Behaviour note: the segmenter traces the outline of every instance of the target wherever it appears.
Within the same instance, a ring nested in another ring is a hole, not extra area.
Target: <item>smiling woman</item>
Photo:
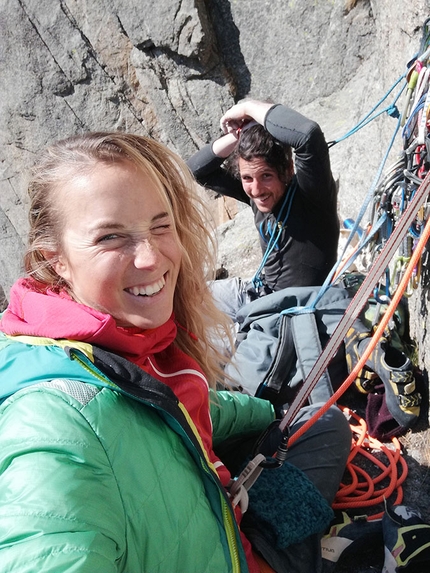
[[[225,358],[211,341],[215,332],[230,336],[230,322],[215,306],[207,284],[206,268],[214,268],[211,228],[195,192],[195,183],[186,165],[165,147],[150,139],[123,133],[91,133],[58,142],[45,151],[34,167],[30,184],[30,230],[25,262],[26,275],[11,288],[10,302],[0,321],[0,369],[9,382],[1,387],[0,436],[0,507],[11,519],[0,520],[0,560],[4,570],[33,572],[44,570],[92,572],[242,570],[258,571],[249,543],[240,533],[225,490],[231,475],[212,449],[212,434],[217,431],[210,418],[209,388],[222,381]],[[222,394],[225,406],[216,417],[235,434],[248,433],[249,420],[253,420],[253,432],[264,429],[274,416],[271,404],[221,391],[212,395],[214,405]]]
[[[195,191],[195,183],[186,165],[165,147],[148,138],[122,133],[91,133],[58,142],[44,152],[34,168],[30,186],[30,229],[24,276],[11,289],[9,306],[0,318],[0,542],[1,570],[28,573],[43,571],[124,573],[185,571],[189,573],[208,571],[255,573],[269,570],[266,562],[255,554],[240,525],[242,510],[229,498],[230,471],[213,449],[229,440],[253,441],[276,417],[271,402],[225,389],[223,374],[227,357],[219,352],[216,340],[230,337],[231,322],[216,307],[210,292],[205,269],[213,268],[211,230]],[[334,496],[351,441],[337,433],[348,424],[338,409],[315,427],[315,435],[292,447],[291,460],[302,460],[301,450],[313,443],[311,475],[324,486],[324,495],[303,475],[323,507],[318,532],[332,512],[326,503]],[[269,547],[254,533],[253,544],[269,562],[285,564],[276,571],[291,571],[289,555]],[[321,556],[310,553],[312,562],[303,571],[316,571],[313,561]],[[315,547],[315,529],[304,531]],[[249,524],[250,532],[260,531],[259,524]],[[321,455],[324,463],[314,468]]]
[[[210,217],[202,220],[205,208],[195,192],[195,184],[187,168],[178,157],[162,145],[148,138],[119,133],[92,133],[58,142],[45,151],[33,169],[29,191],[31,199],[29,243],[24,260],[27,273],[37,282],[39,288],[48,288],[55,292],[66,292],[75,300],[113,316],[121,326],[152,328],[166,321],[173,310],[180,328],[176,337],[179,346],[194,357],[206,371],[211,383],[220,375],[219,366],[222,362],[208,335],[208,325],[220,330],[221,337],[229,336],[230,328],[223,315],[218,312],[206,287],[206,270],[215,268],[215,251]],[[158,289],[161,293],[152,300],[136,297],[137,288],[140,295],[153,295]]]
[[[67,181],[53,200],[63,205],[63,226],[60,239],[61,249],[57,252],[45,252],[45,258],[53,261],[53,266],[59,277],[64,280],[73,299],[88,306],[109,314],[115,319],[118,326],[148,329],[162,326],[172,315],[175,289],[181,262],[181,250],[179,238],[171,215],[166,212],[166,206],[157,185],[151,177],[128,160],[116,165],[98,165],[86,174],[79,175]]]

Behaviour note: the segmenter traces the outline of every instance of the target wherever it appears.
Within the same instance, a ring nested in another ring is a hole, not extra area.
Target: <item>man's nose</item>
[[[252,181],[251,188],[252,196],[258,196],[260,193],[261,195],[262,187],[261,182],[256,179]]]

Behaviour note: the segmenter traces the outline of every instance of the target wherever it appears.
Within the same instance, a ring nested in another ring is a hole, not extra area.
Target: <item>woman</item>
[[[193,181],[184,164],[163,146],[147,138],[119,133],[93,133],[69,139],[49,147],[35,167],[29,189],[31,202],[29,243],[25,258],[26,277],[17,281],[11,290],[9,306],[1,318],[0,359],[3,399],[0,421],[0,559],[3,571],[156,572],[248,571],[257,573],[265,563],[252,553],[250,544],[239,529],[240,511],[233,508],[226,491],[231,474],[213,451],[213,442],[255,435],[265,429],[275,416],[270,402],[231,392],[208,390],[221,381],[223,360],[211,341],[222,332],[228,337],[230,325],[213,304],[203,269],[212,268],[209,255],[210,233],[193,190]],[[335,459],[341,473],[343,462]]]

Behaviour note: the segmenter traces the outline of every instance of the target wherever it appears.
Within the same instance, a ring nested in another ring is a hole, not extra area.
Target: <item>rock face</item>
[[[212,0],[3,0],[0,7],[0,46],[2,93],[0,104],[0,261],[1,267],[0,284],[6,294],[21,271],[21,258],[27,233],[25,177],[39,150],[54,140],[88,130],[126,130],[153,136],[186,158],[219,133],[219,117],[237,100],[247,96],[286,103],[319,121],[328,140],[338,139],[366,115],[403,73],[419,48],[423,24],[429,14],[430,2],[422,0],[334,0],[323,2],[286,2],[282,0]],[[332,165],[340,187],[339,210],[341,218],[356,216],[376,174],[396,125],[386,112],[356,134],[331,148]],[[234,273],[246,275],[252,272],[259,257],[251,218],[240,210],[238,220],[244,226],[235,228],[244,250],[232,257],[231,233],[235,223],[225,223],[220,230],[221,254]],[[414,306],[421,327],[428,324],[425,285]],[[421,355],[426,364],[430,359],[423,342]],[[390,105],[394,95],[383,104]]]

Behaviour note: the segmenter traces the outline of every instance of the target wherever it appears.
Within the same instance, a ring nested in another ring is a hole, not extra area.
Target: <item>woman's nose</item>
[[[137,268],[141,268],[152,267],[158,263],[160,254],[158,249],[156,245],[148,239],[144,239],[136,244],[134,256],[134,263]]]

